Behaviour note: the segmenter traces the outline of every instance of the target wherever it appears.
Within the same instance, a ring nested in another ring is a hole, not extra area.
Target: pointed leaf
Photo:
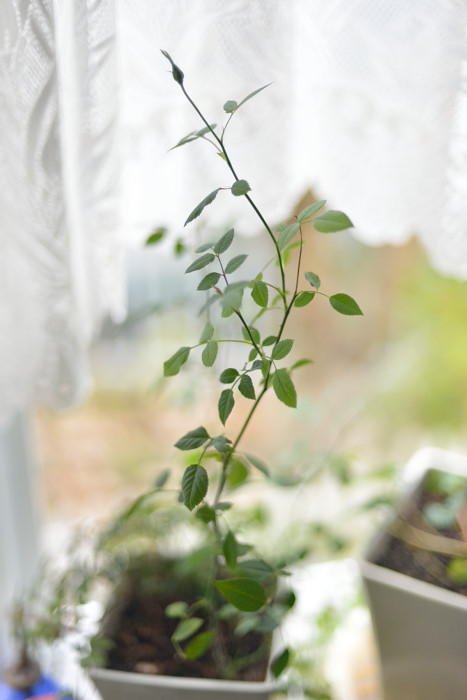
[[[180,370],[181,366],[188,360],[190,352],[190,347],[183,346],[166,361],[164,362],[163,369],[163,373],[165,377],[177,375]]]
[[[261,307],[266,308],[268,304],[268,287],[264,282],[260,281],[255,281],[251,292],[251,296],[257,305]]]
[[[201,334],[199,342],[202,343],[209,341],[212,337],[214,333],[214,328],[212,324],[208,321],[205,325],[202,334]]]
[[[249,100],[258,94],[272,84],[273,83],[269,83],[255,90],[245,97],[239,104],[237,108],[241,106]]]
[[[190,511],[202,501],[207,493],[208,485],[208,478],[206,470],[198,464],[191,465],[185,470],[182,481],[182,491],[183,501],[185,505]]]
[[[215,520],[216,515],[214,510],[209,506],[204,504],[198,508],[195,514],[197,518],[206,524]]]
[[[280,235],[277,242],[278,246],[280,250],[284,249],[290,242],[295,235],[299,229],[299,223],[293,223],[284,230]]]
[[[277,338],[276,336],[269,336],[262,342],[263,346],[268,346],[272,345],[276,342]]]
[[[204,655],[208,651],[215,636],[215,631],[208,631],[199,634],[191,640],[189,642],[184,649],[184,654],[186,658],[192,660],[197,659]]]
[[[245,180],[238,180],[231,186],[231,191],[234,196],[241,196],[247,194],[251,189],[247,181]]]
[[[202,253],[212,248],[215,244],[212,242],[206,242],[198,247],[195,251],[196,254]]]
[[[175,443],[175,447],[179,449],[184,451],[189,450],[196,449],[200,447],[209,439],[209,435],[204,427],[202,426],[190,431],[187,433]]]
[[[233,272],[239,268],[241,266],[248,256],[245,254],[244,254],[233,257],[227,264],[225,268],[225,272],[228,274]]]
[[[234,368],[227,368],[221,373],[220,378],[220,382],[225,384],[229,384],[234,382],[237,377],[239,376],[239,372]]]
[[[277,343],[273,349],[272,354],[272,359],[277,360],[282,359],[288,355],[292,348],[294,341],[291,339],[285,339],[287,340],[282,340]]]
[[[230,414],[233,408],[235,403],[232,389],[226,389],[221,392],[218,404],[218,411],[221,422],[225,425],[226,421]]]
[[[271,669],[273,676],[277,679],[282,673],[289,664],[290,654],[289,649],[285,648],[279,655],[274,658],[271,664]]]
[[[195,219],[200,216],[205,207],[213,202],[217,196],[218,192],[219,192],[220,188],[218,188],[212,192],[200,202],[190,214],[183,225],[185,226],[189,223]]]
[[[237,562],[237,558],[238,554],[237,549],[237,543],[234,534],[229,530],[226,535],[223,542],[223,554],[228,567],[232,569],[235,569]]]
[[[290,369],[293,370],[306,365],[313,364],[313,361],[309,359],[302,359],[294,363]]]
[[[159,227],[152,233],[149,236],[145,241],[145,245],[153,245],[161,241],[165,236],[168,230],[164,227]]]
[[[339,211],[329,211],[322,215],[321,215],[313,220],[313,226],[315,230],[321,233],[333,233],[353,227],[353,225],[347,215]]]
[[[170,475],[170,469],[165,469],[160,472],[155,482],[155,488],[158,489],[162,489],[167,482]]]
[[[215,437],[212,441],[212,447],[219,452],[223,454],[227,453],[231,448],[231,440],[222,435]]]
[[[227,479],[228,486],[232,489],[236,487],[245,482],[248,477],[249,473],[248,469],[242,461],[238,459],[234,459],[230,461]]]
[[[239,383],[238,388],[242,395],[249,399],[255,400],[256,398],[254,386],[250,376],[246,374],[242,376],[242,377]]]
[[[237,102],[233,100],[229,100],[224,104],[223,108],[226,113],[232,113],[236,110],[238,106]]]
[[[250,463],[259,471],[269,478],[270,474],[270,473],[268,468],[264,462],[256,457],[250,454],[245,454],[245,456]]]
[[[210,340],[206,345],[202,353],[202,361],[205,367],[209,367],[213,366],[217,357],[218,351],[218,345],[216,341]]]
[[[322,200],[310,205],[305,208],[298,214],[297,219],[301,224],[306,221],[318,211],[326,204],[326,200]]]
[[[237,572],[243,576],[261,581],[267,581],[275,573],[275,569],[261,559],[251,559],[237,563]]]
[[[261,340],[259,330],[253,326],[248,326],[248,330],[242,325],[242,332],[243,338],[247,341],[251,343],[252,339],[258,346]]]
[[[278,233],[282,233],[287,227],[287,222],[283,221],[276,225],[275,229]]]
[[[244,612],[253,612],[258,610],[266,603],[267,599],[265,590],[257,581],[247,578],[235,578],[231,579],[214,581],[214,585],[227,600],[231,604],[238,609]]]
[[[189,273],[203,268],[215,260],[215,255],[211,253],[207,253],[202,255],[198,258],[194,260],[194,261],[185,271],[185,273]]]
[[[227,250],[230,246],[234,238],[234,229],[229,229],[217,242],[214,246],[214,252],[219,255]]]
[[[316,293],[312,292],[305,291],[300,293],[299,293],[294,302],[294,306],[297,307],[303,307],[309,304],[314,298]]]
[[[202,625],[205,622],[202,618],[193,617],[182,620],[177,626],[171,638],[174,641],[179,642],[183,641],[194,634]]]
[[[197,290],[202,291],[206,291],[210,289],[216,285],[221,275],[218,273],[212,272],[205,276],[200,283],[197,288]]]
[[[296,407],[297,401],[296,391],[293,383],[288,373],[285,369],[279,369],[274,373],[273,380],[273,388],[277,398],[289,407]]]
[[[320,282],[320,278],[315,274],[311,272],[306,272],[304,276],[306,280],[310,283],[310,285],[316,289],[319,289],[321,283]]]
[[[334,295],[329,298],[330,303],[333,308],[340,313],[346,315],[363,315],[361,310],[357,303],[353,298],[348,295],[343,293],[339,293]]]

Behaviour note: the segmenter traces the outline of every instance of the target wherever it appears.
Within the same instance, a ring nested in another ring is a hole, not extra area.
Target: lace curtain
[[[224,100],[240,99],[260,85],[274,83],[237,115],[229,128],[238,172],[249,181],[258,203],[267,211],[272,222],[282,219],[307,187],[352,216],[358,237],[370,244],[401,243],[414,233],[421,237],[435,265],[445,273],[467,278],[467,109],[466,102],[467,4],[462,0],[234,0],[54,0],[2,0],[0,18],[0,421],[35,400],[60,408],[76,400],[86,388],[86,347],[104,315],[124,309],[121,234],[126,245],[137,246],[154,226],[164,224],[179,232],[190,209],[220,183],[231,184],[222,163],[199,143],[166,154],[169,147],[199,125],[169,73],[159,48],[168,50],[186,73],[186,85],[213,121],[221,119]],[[210,223],[222,226],[235,216],[239,233],[256,233],[256,224],[233,197],[209,208]]]

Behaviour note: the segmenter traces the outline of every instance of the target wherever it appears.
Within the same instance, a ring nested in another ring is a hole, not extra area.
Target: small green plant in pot
[[[128,564],[124,590],[104,622],[104,635],[114,647],[101,660],[109,667],[122,645],[117,629],[120,619],[141,619],[134,597],[134,585],[161,597],[162,615],[145,612],[142,617],[164,632],[164,652],[170,664],[152,656],[149,648],[131,669],[141,672],[137,681],[119,661],[119,672],[107,668],[91,672],[104,698],[133,693],[131,683],[159,688],[160,698],[186,697],[189,690],[184,677],[175,683],[166,679],[172,672],[178,676],[209,676],[212,685],[196,685],[189,691],[200,697],[268,697],[271,687],[257,682],[267,674],[270,637],[294,602],[293,593],[281,591],[278,580],[287,574],[281,561],[266,561],[231,527],[232,501],[225,496],[235,483],[247,483],[251,471],[261,472],[266,479],[269,471],[262,460],[241,450],[241,442],[267,393],[274,393],[280,403],[292,409],[298,404],[294,376],[310,360],[294,357],[294,340],[287,334],[290,316],[316,300],[325,298],[333,310],[348,317],[362,315],[356,300],[344,293],[326,294],[316,271],[302,270],[302,248],[306,236],[314,232],[328,234],[351,228],[350,219],[341,211],[324,211],[325,200],[310,204],[292,220],[272,228],[254,201],[248,182],[237,173],[226,140],[227,128],[238,111],[265,88],[259,88],[239,102],[228,100],[224,106],[226,121],[220,129],[206,118],[185,87],[184,74],[165,51],[173,77],[200,120],[200,127],[180,140],[176,148],[201,139],[224,161],[230,181],[209,193],[188,215],[185,226],[196,220],[211,205],[221,206],[222,196],[242,199],[255,213],[264,232],[264,259],[257,260],[258,268],[254,275],[241,276],[247,253],[230,254],[235,235],[233,228],[219,232],[216,238],[199,245],[185,273],[202,278],[195,281],[196,294],[205,296],[202,311],[209,314],[194,345],[179,347],[164,364],[164,376],[174,377],[197,352],[209,373],[220,356],[219,347],[231,341],[244,349],[244,356],[233,365],[218,369],[220,392],[216,400],[220,426],[216,429],[196,423],[175,442],[178,450],[191,456],[177,491],[179,507],[187,513],[197,534],[194,547],[176,557],[156,545],[156,554],[134,559]],[[164,473],[153,491],[140,497],[126,512],[126,523],[167,490],[169,474]],[[235,434],[228,432],[229,419],[240,396],[251,404]],[[269,667],[273,677],[279,677],[287,666],[291,652],[279,647]],[[235,331],[229,331],[230,341],[216,327],[215,317],[231,320]],[[265,319],[275,318],[275,330],[264,332]],[[159,241],[160,234],[149,237],[148,245]],[[146,633],[146,647],[150,647],[151,629]],[[213,678],[225,680],[222,689]],[[127,638],[136,632],[127,629]]]

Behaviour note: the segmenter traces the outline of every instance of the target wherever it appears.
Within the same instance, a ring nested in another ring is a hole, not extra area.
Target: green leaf
[[[326,200],[322,200],[310,205],[305,208],[298,214],[297,219],[301,224],[306,221],[318,211],[326,204]]]
[[[244,262],[248,256],[246,254],[243,254],[236,256],[230,260],[227,264],[225,268],[225,272],[228,274],[233,272],[239,268]]]
[[[346,315],[363,315],[362,311],[355,300],[347,294],[340,293],[334,295],[329,298],[330,303],[333,308],[340,313]]]
[[[280,235],[277,241],[278,246],[280,250],[281,250],[287,246],[295,235],[299,229],[299,223],[293,223],[284,230]]]
[[[215,520],[216,515],[214,510],[206,504],[204,504],[197,509],[195,515],[198,519],[207,524]]]
[[[200,202],[190,214],[183,225],[185,226],[189,223],[195,219],[200,216],[205,207],[212,203],[216,198],[220,188],[218,188],[212,192]]]
[[[239,383],[238,388],[241,394],[245,397],[249,399],[255,400],[256,398],[254,386],[250,376],[246,374],[242,376],[242,377]]]
[[[162,489],[167,482],[170,475],[170,469],[165,469],[160,472],[155,482],[155,488],[158,489]]]
[[[195,253],[202,253],[210,249],[212,249],[215,244],[212,242],[207,242],[196,248]]]
[[[222,422],[224,426],[233,408],[235,403],[232,389],[225,389],[221,393],[218,404],[218,411],[221,422]]]
[[[239,372],[234,368],[227,368],[221,373],[220,378],[219,377],[221,383],[229,384],[234,382],[237,377],[239,376]]]
[[[247,194],[251,189],[247,181],[245,180],[238,180],[231,186],[231,191],[234,196],[241,196]]]
[[[328,211],[313,220],[313,226],[315,230],[321,233],[333,233],[353,227],[353,225],[347,215],[339,211]]]
[[[202,625],[205,622],[202,618],[193,617],[182,620],[177,626],[171,638],[175,642],[179,642],[183,641],[194,634]]]
[[[209,322],[206,322],[201,335],[200,338],[199,342],[202,343],[209,341],[212,337],[214,333],[214,329],[213,325]]]
[[[212,441],[212,447],[219,452],[223,454],[227,453],[231,447],[232,441],[223,435],[215,437]]]
[[[294,370],[303,366],[313,364],[313,361],[305,358],[298,361],[294,363],[290,369]]]
[[[273,389],[278,399],[286,405],[290,407],[296,407],[297,401],[296,391],[293,383],[288,373],[285,369],[279,369],[274,373],[273,380]]]
[[[287,340],[282,340],[277,343],[273,349],[272,354],[272,359],[277,360],[283,359],[288,355],[291,350],[293,346],[294,341],[290,339],[285,339]]]
[[[187,614],[188,608],[188,604],[184,601],[177,601],[168,605],[165,609],[165,615],[170,618],[179,618],[183,617]]]
[[[202,291],[206,291],[210,289],[216,285],[221,275],[215,272],[211,272],[202,279],[197,288],[197,290]]]
[[[280,676],[287,666],[288,666],[290,657],[290,652],[288,648],[285,648],[281,653],[274,658],[271,664],[271,670],[274,677],[276,679]]]
[[[206,253],[200,257],[195,260],[185,271],[185,273],[189,273],[203,268],[215,260],[215,255],[211,253]]]
[[[456,584],[460,586],[463,586],[467,585],[467,559],[458,557],[453,559],[448,563],[447,568],[447,573],[450,579]]]
[[[253,347],[249,354],[248,359],[251,362],[257,357],[258,353],[258,351]]]
[[[233,100],[229,100],[224,104],[223,108],[226,113],[232,113],[236,110],[238,106],[237,102]]]
[[[297,307],[303,307],[309,304],[314,298],[316,293],[312,292],[305,291],[300,293],[299,293],[297,297],[294,302],[294,306]]]
[[[218,351],[218,344],[215,340],[210,340],[206,345],[202,353],[202,361],[205,367],[209,367],[213,366],[217,357]]]
[[[164,362],[163,369],[163,373],[165,377],[173,376],[177,375],[180,370],[181,366],[188,360],[190,352],[190,347],[185,346],[180,348],[168,360]]]
[[[203,128],[196,132],[197,136],[202,137],[208,133],[211,133],[216,127],[217,125],[218,124],[214,123],[204,127]]]
[[[184,654],[186,658],[191,660],[198,659],[206,653],[210,647],[215,635],[215,631],[207,631],[198,635],[191,640],[189,642],[184,649]]]
[[[230,461],[229,468],[227,478],[227,482],[230,488],[234,488],[245,482],[248,477],[249,472],[245,465],[242,461],[236,459]]]
[[[260,281],[255,281],[251,292],[251,296],[257,305],[261,307],[266,308],[268,304],[268,287],[264,282]]]
[[[175,443],[175,447],[181,450],[185,451],[199,448],[209,439],[209,435],[204,427],[202,426],[190,431],[187,433]]]
[[[287,227],[287,222],[283,221],[276,225],[275,229],[278,233],[282,233]]]
[[[185,471],[182,480],[182,491],[183,501],[185,505],[190,511],[201,502],[207,493],[208,485],[208,478],[206,470],[200,464],[192,464]]]
[[[226,535],[223,542],[223,553],[227,566],[231,569],[235,569],[237,562],[237,558],[238,554],[237,549],[237,543],[234,534],[229,530]]]
[[[260,334],[258,329],[253,326],[249,326],[248,330],[242,325],[242,332],[243,338],[247,341],[251,343],[252,339],[258,346],[260,343]]]
[[[221,295],[217,294],[212,294],[203,305],[200,310],[198,315],[201,316],[206,311],[215,303],[219,302],[222,298]]]
[[[156,244],[162,240],[165,236],[168,230],[164,227],[160,227],[153,231],[146,240],[145,243],[146,246]]]
[[[259,471],[269,478],[270,474],[270,473],[268,468],[264,462],[256,457],[250,454],[245,454],[245,456],[250,463]]]
[[[217,242],[214,247],[214,252],[219,255],[225,252],[230,246],[234,238],[234,229],[229,229]]]
[[[276,342],[277,338],[276,336],[269,336],[263,341],[262,345],[264,346],[268,346],[272,345]]]
[[[249,100],[258,94],[272,84],[273,83],[269,83],[255,90],[245,97],[239,104],[237,108],[237,109],[244,104]]]
[[[304,276],[306,280],[310,283],[310,285],[316,289],[319,289],[321,283],[320,282],[320,278],[315,274],[311,272],[306,272]]]
[[[237,563],[237,572],[243,576],[261,581],[267,581],[275,573],[275,569],[261,559],[251,559]]]
[[[261,584],[252,579],[240,577],[224,580],[214,581],[214,584],[219,591],[227,600],[230,603],[239,610],[246,612],[253,612],[258,610],[265,604],[267,599],[265,590]]]
[[[243,289],[240,287],[232,285],[228,285],[224,291],[224,295],[222,299],[222,305],[224,310],[232,313],[240,308],[242,302],[243,296]]]
[[[174,253],[176,257],[180,256],[185,252],[186,248],[184,241],[182,239],[178,238],[175,242],[174,247]]]

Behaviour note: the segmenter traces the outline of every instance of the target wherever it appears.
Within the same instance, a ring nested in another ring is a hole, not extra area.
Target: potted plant
[[[203,277],[196,282],[197,292],[205,297],[202,311],[210,312],[196,344],[179,348],[164,364],[165,377],[177,376],[192,355],[200,352],[202,364],[210,371],[217,361],[221,344],[232,342],[244,349],[244,356],[231,365],[217,371],[222,388],[216,405],[221,430],[197,424],[178,438],[175,447],[190,458],[179,486],[171,490],[168,471],[162,472],[154,489],[138,498],[99,540],[86,564],[72,567],[60,580],[55,611],[63,609],[70,593],[84,601],[94,579],[121,580],[104,616],[101,632],[91,643],[90,674],[104,699],[158,697],[162,700],[218,698],[267,698],[275,686],[270,680],[279,677],[289,663],[289,649],[279,647],[268,662],[271,635],[295,600],[292,592],[277,585],[287,573],[283,561],[266,561],[235,532],[231,517],[233,504],[226,494],[247,481],[252,470],[267,478],[268,470],[261,459],[241,451],[241,441],[268,391],[287,407],[296,407],[297,395],[293,376],[309,359],[288,360],[295,342],[286,332],[291,314],[319,298],[327,298],[334,311],[347,316],[362,315],[356,300],[344,293],[326,294],[316,273],[302,270],[302,248],[307,232],[332,233],[350,228],[353,224],[342,211],[324,211],[325,200],[304,207],[291,222],[283,222],[273,229],[253,199],[248,182],[237,174],[226,140],[226,130],[239,109],[265,88],[256,89],[241,101],[228,100],[224,105],[226,123],[220,130],[206,118],[185,87],[183,72],[164,50],[175,81],[201,121],[200,127],[180,140],[177,148],[203,138],[225,163],[231,179],[229,186],[213,190],[194,208],[185,221],[186,226],[199,217],[210,204],[224,196],[240,197],[255,213],[264,231],[264,259],[257,259],[257,272],[242,279],[238,272],[247,259],[247,253],[229,254],[236,235],[232,227],[198,246],[186,273]],[[235,435],[223,431],[239,397],[250,403]],[[138,636],[146,647],[142,656],[130,649],[132,660],[116,660],[124,645]],[[230,342],[214,326],[214,316],[232,320],[237,330]],[[149,647],[157,643],[163,647],[162,658],[152,656]],[[157,596],[157,612],[148,612],[147,603]],[[146,241],[151,246],[164,234],[159,230]],[[272,333],[265,321],[270,316],[277,318]],[[134,523],[143,528],[135,537]],[[136,621],[139,630],[125,624]]]
[[[467,684],[467,669],[465,665],[465,650],[467,642],[467,542],[466,521],[467,485],[467,459],[441,450],[425,449],[416,454],[408,466],[409,479],[395,514],[371,542],[361,562],[361,569],[372,614],[380,657],[382,678],[385,700],[404,698],[439,700],[464,697]]]

